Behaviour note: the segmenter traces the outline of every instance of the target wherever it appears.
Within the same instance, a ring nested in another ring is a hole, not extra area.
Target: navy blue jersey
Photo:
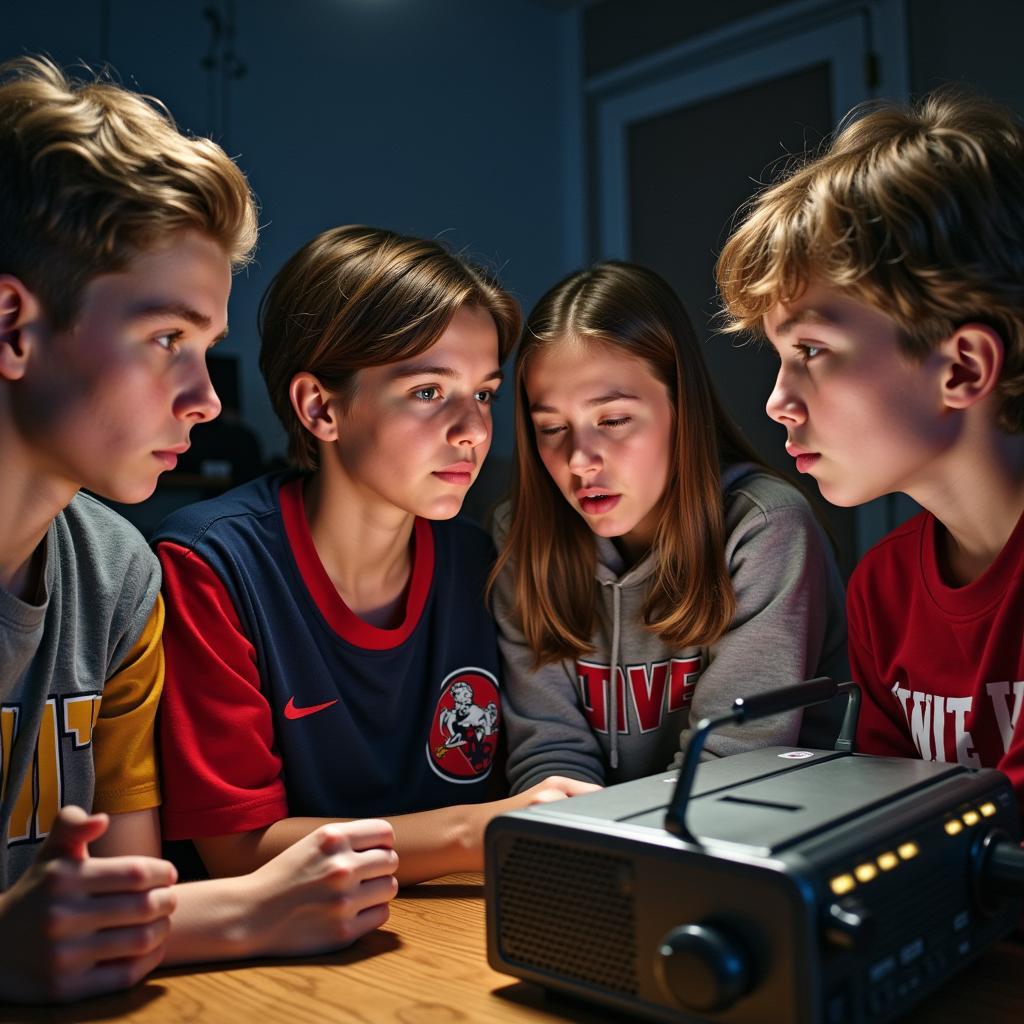
[[[396,629],[380,629],[363,622],[345,606],[318,558],[303,511],[301,477],[272,474],[171,515],[153,537],[165,572],[167,674],[161,716],[165,832],[168,838],[193,838],[259,828],[286,816],[355,817],[399,814],[488,799],[501,722],[495,626],[484,604],[484,587],[494,554],[487,534],[468,523],[416,521],[404,620]]]

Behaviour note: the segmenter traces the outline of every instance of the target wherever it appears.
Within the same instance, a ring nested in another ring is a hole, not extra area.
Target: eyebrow
[[[775,329],[774,333],[779,336],[785,336],[793,327],[803,324],[834,325],[838,322],[836,318],[820,310],[809,308],[799,311],[778,325]]]
[[[616,389],[586,401],[585,405],[588,407],[594,407],[618,400],[639,400],[638,396],[634,394]],[[541,403],[532,403],[530,407],[530,412],[551,413],[556,413],[558,410],[551,406],[545,405]]]
[[[130,317],[134,320],[157,320],[167,318],[173,318],[183,320],[202,330],[208,329],[212,322],[210,317],[183,303],[173,302],[155,302],[141,304],[130,311]],[[226,327],[211,344],[215,344],[228,336],[228,328]]]
[[[389,375],[391,380],[397,380],[421,376],[460,379],[462,375],[451,367],[443,366],[419,364],[396,368]],[[484,381],[496,380],[500,382],[505,378],[501,368],[497,368],[483,378]]]

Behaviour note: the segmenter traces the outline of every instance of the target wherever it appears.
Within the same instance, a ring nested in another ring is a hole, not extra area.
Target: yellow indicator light
[[[996,814],[996,807],[994,803],[990,802],[987,802],[980,806],[980,813],[985,817],[990,817]]]
[[[874,864],[868,862],[860,865],[855,868],[854,873],[857,880],[862,883],[866,883],[871,881],[877,876],[878,872]]]
[[[964,824],[968,826],[974,826],[981,819],[977,811],[970,810],[965,812],[962,819]]]
[[[885,871],[893,870],[898,864],[898,857],[893,852],[885,852],[877,858],[878,867]]]
[[[830,883],[830,888],[835,895],[840,896],[847,894],[855,888],[856,882],[851,874],[843,874],[832,879]]]
[[[963,825],[959,820],[953,819],[945,823],[944,828],[946,833],[951,836],[955,836],[963,830]]]
[[[897,853],[902,860],[909,860],[916,856],[919,852],[919,847],[915,842],[910,841],[900,845],[897,849]]]

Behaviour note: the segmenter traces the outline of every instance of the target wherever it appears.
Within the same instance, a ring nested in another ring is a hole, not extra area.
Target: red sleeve
[[[870,639],[873,634],[867,610],[871,605],[863,591],[863,573],[855,571],[849,582],[847,593],[848,654],[852,678],[861,688],[862,698],[854,749],[861,753],[884,756],[919,757],[898,702],[880,678],[872,650]]]
[[[281,772],[281,761],[274,747],[272,711],[262,692],[253,646],[243,631],[238,616],[223,583],[203,560],[187,549],[165,541],[156,548],[162,567],[166,618],[164,632],[166,676],[159,716],[160,749],[164,798],[162,812],[165,839],[189,839],[260,829],[289,815]]]

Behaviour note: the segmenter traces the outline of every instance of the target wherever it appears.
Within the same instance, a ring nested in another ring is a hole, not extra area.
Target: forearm
[[[394,828],[396,850],[399,855],[399,867],[396,873],[400,885],[410,885],[457,871],[481,870],[482,866],[482,836],[488,820],[502,808],[500,802],[478,805],[460,805],[383,818]],[[293,817],[280,820],[263,829],[209,840],[197,840],[197,846],[210,873],[217,876],[238,875],[253,871],[322,825],[332,821],[354,820],[304,817]]]
[[[253,925],[253,887],[249,879],[244,876],[236,878],[223,878],[180,884],[175,887],[176,908],[171,918],[171,927],[162,966],[190,963],[242,959],[270,952],[259,948],[259,935]]]

